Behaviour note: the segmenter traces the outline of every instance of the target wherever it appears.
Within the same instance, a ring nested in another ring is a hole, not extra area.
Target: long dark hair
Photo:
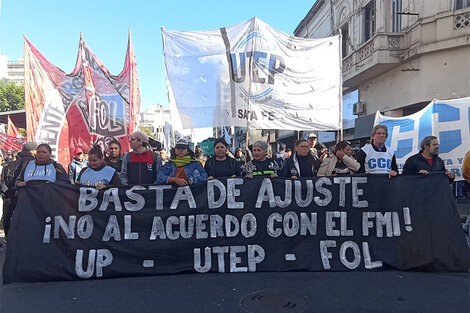
[[[333,151],[335,153],[340,150],[342,150],[346,148],[348,146],[350,146],[350,142],[345,140],[341,141],[340,141],[334,146]]]

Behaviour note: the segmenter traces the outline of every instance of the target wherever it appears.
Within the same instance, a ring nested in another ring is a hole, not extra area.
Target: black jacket
[[[407,175],[418,175],[420,170],[425,170],[429,172],[441,172],[445,173],[446,169],[444,163],[444,162],[441,158],[437,156],[433,156],[432,166],[430,166],[427,160],[422,154],[422,149],[421,151],[407,159],[403,168],[402,174]],[[454,179],[450,179],[451,182]]]
[[[216,156],[214,155],[206,161],[204,168],[208,175],[209,176],[215,177],[215,168]],[[232,173],[232,175],[241,176],[241,170],[240,166],[236,160],[234,158],[227,156],[227,158],[229,161],[230,170]]]
[[[308,175],[304,173],[304,174],[299,173],[298,162],[296,154],[294,153],[290,158],[286,159],[282,168],[280,171],[280,175],[278,176],[285,177],[289,177],[289,178],[293,176],[302,177],[308,177]],[[306,161],[311,163],[313,176],[315,176],[317,171],[318,171],[320,163],[319,159],[314,157],[312,153],[312,156],[310,160],[311,161]]]

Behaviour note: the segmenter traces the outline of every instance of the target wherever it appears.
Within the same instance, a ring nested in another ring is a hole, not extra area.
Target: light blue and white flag
[[[274,28],[257,18],[254,18],[238,24],[209,31],[175,31],[163,29],[164,54],[171,111],[177,112],[184,128],[192,128],[230,126],[250,127],[259,129],[318,130],[336,130],[340,128],[341,69],[340,36],[316,39],[293,37]]]
[[[375,125],[380,124],[388,126],[388,137],[386,143],[395,153],[399,168],[402,168],[407,158],[419,152],[420,148],[420,141],[427,136],[436,136],[440,144],[439,151],[439,157],[443,159],[447,170],[452,170],[456,175],[456,180],[463,180],[461,169],[464,156],[470,149],[470,97],[448,100],[435,100],[431,102],[424,108],[418,112],[408,116],[400,117],[388,117],[376,112]]]

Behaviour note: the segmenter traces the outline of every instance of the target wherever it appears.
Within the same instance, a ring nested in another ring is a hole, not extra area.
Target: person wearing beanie
[[[36,142],[32,141],[33,142],[26,142],[22,147],[22,151],[20,151],[17,155],[17,161],[18,163],[16,167],[15,174],[15,180],[17,179],[21,172],[24,167],[31,161],[35,159],[36,152],[38,145]]]
[[[36,142],[32,141],[33,142],[28,142],[23,145],[22,150],[23,151],[32,152],[34,155],[36,150],[38,146],[38,144]]]

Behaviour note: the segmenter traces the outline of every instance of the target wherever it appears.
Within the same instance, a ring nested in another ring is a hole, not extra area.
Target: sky
[[[141,109],[145,110],[154,104],[168,105],[163,58],[161,27],[171,30],[209,30],[239,23],[255,16],[274,27],[289,34],[293,34],[294,30],[306,15],[316,0],[172,0],[165,1],[157,0],[80,0],[76,1],[62,0],[0,0],[1,5],[0,18],[0,52],[13,61],[23,56],[23,34],[50,61],[68,74],[73,70],[77,56],[80,32],[90,48],[112,73],[116,75],[122,70],[127,45],[128,29],[132,30],[132,38],[137,64],[141,97]]]

